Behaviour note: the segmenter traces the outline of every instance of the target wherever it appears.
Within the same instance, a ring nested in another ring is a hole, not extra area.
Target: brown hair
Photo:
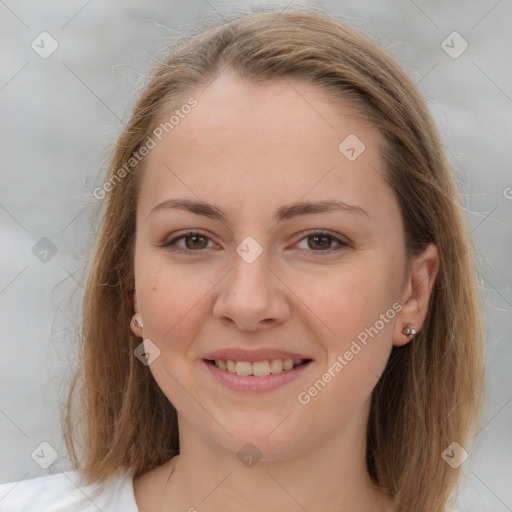
[[[387,145],[380,149],[386,169],[386,180],[395,192],[402,214],[409,257],[418,254],[431,242],[438,247],[440,267],[423,327],[412,343],[393,348],[386,369],[373,391],[367,436],[367,459],[370,476],[393,499],[396,512],[438,512],[443,509],[456,484],[461,469],[452,469],[440,455],[453,440],[465,447],[480,410],[484,362],[484,337],[470,235],[461,208],[459,194],[438,133],[426,103],[410,78],[390,56],[365,36],[334,19],[303,8],[295,11],[238,14],[223,22],[211,20],[173,46],[172,53],[159,64],[134,108],[132,117],[120,137],[108,171],[104,213],[92,258],[83,305],[81,340],[78,365],[69,389],[65,419],[66,443],[75,467],[83,469],[88,481],[105,482],[121,467],[131,467],[138,476],[180,452],[176,412],[148,370],[133,354],[140,341],[128,328],[133,314],[135,224],[138,187],[142,166],[135,163],[119,180],[119,172],[145,142],[163,115],[173,111],[193,89],[212,80],[226,67],[257,83],[283,78],[298,79],[318,86],[336,101],[344,101],[382,133]],[[83,427],[80,431],[73,421],[83,416]],[[74,404],[80,408],[80,415],[74,415]]]

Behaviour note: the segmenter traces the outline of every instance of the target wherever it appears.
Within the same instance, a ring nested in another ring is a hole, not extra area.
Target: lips
[[[235,362],[235,372],[230,372],[227,368],[223,369],[220,365],[215,364],[215,361],[219,362],[223,360],[212,360],[204,359],[202,362],[206,371],[225,387],[238,392],[267,392],[272,391],[282,386],[299,378],[307,372],[311,373],[312,363],[311,359],[301,360],[304,361],[288,370],[283,369],[274,373],[267,374],[267,371],[258,371],[257,366],[265,364],[265,361],[247,362]],[[250,365],[249,371],[242,371],[242,375],[236,372],[236,365],[242,364],[242,370],[244,366]],[[230,364],[234,364],[234,360],[228,360]],[[285,360],[292,362],[290,358]],[[253,373],[256,367],[256,374]],[[272,361],[282,361],[273,359]]]
[[[233,389],[245,391],[269,391],[295,379],[312,362],[312,358],[302,353],[281,350],[271,348],[267,349],[263,348],[251,350],[233,348],[218,350],[207,354],[203,361],[207,368],[224,384]]]

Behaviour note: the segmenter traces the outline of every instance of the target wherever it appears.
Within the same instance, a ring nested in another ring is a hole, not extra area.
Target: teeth
[[[242,375],[247,376],[252,374],[252,363],[248,362],[238,361],[235,364],[235,373],[239,375]]]
[[[270,363],[270,372],[274,374],[274,373],[278,373],[282,371],[283,371],[283,364],[282,360],[278,359],[273,359]]]
[[[279,373],[283,371],[291,370],[295,366],[302,364],[304,360],[300,359],[293,360],[291,359],[274,359],[270,360],[254,362],[226,360],[215,360],[214,364],[221,369],[244,376],[265,376],[271,374]]]
[[[267,361],[262,361],[260,362],[253,362],[252,365],[252,374],[255,376],[265,376],[270,374],[270,363]]]
[[[285,370],[289,370],[293,368],[294,364],[293,360],[289,359],[285,359],[283,363],[283,369]]]

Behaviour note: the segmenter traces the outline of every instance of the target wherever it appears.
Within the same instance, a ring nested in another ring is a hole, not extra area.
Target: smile
[[[312,359],[300,359],[296,360],[290,359],[275,359],[249,362],[245,361],[224,360],[222,359],[210,360],[204,359],[203,364],[212,376],[225,387],[240,392],[262,392],[274,390],[290,382],[312,368]]]
[[[293,360],[291,359],[275,359],[251,362],[247,361],[237,361],[220,359],[209,361],[221,370],[225,370],[233,374],[248,376],[257,376],[259,377],[291,370],[295,367],[299,366],[306,361],[302,359]]]

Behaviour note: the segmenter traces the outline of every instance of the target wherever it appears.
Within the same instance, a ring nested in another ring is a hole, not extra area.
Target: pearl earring
[[[402,329],[402,334],[409,336],[414,336],[416,335],[416,331],[412,326],[412,324],[408,323],[406,323],[404,327]]]
[[[136,327],[143,328],[143,324],[142,319],[139,314],[135,314],[132,318],[132,322]]]

